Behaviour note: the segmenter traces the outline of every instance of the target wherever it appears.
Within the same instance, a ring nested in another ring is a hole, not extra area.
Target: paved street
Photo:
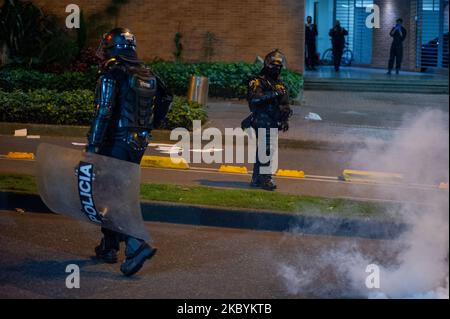
[[[393,93],[353,92],[314,91],[305,91],[301,106],[295,106],[289,132],[280,134],[280,138],[311,141],[321,141],[331,143],[363,142],[369,138],[376,138],[384,140],[392,138],[395,129],[400,128],[405,117],[427,109],[441,110],[448,115],[449,109],[449,95]],[[240,123],[248,114],[248,108],[244,101],[223,101],[217,100],[209,102],[209,112],[210,122],[209,126],[216,127],[222,130],[227,127],[239,127]],[[318,122],[305,120],[305,116],[312,112],[321,116],[322,120]]]
[[[276,191],[291,194],[330,197],[339,197],[376,200],[395,200],[420,202],[421,198],[426,197],[433,193],[442,193],[444,197],[449,193],[428,187],[404,186],[404,192],[397,191],[400,186],[396,185],[390,185],[376,186],[371,184],[342,182],[338,180],[338,176],[342,175],[343,170],[348,167],[352,154],[343,152],[319,150],[283,149],[280,152],[280,168],[289,169],[303,169],[309,177],[305,179],[276,178],[279,187]],[[193,164],[190,170],[182,170],[147,168],[142,169],[142,182],[165,183],[187,185],[197,185],[227,188],[240,188],[249,189],[250,175],[226,174],[212,170],[220,165]],[[56,144],[68,147],[81,149],[82,147],[72,145],[72,141],[84,142],[83,139],[43,137],[39,140],[4,136],[0,136],[0,154],[5,154],[12,150],[23,152],[35,152],[39,143],[44,142]],[[8,173],[36,175],[35,161],[21,160],[11,160],[0,158],[0,173]],[[148,154],[168,156],[167,154],[161,154],[153,148],[149,149]],[[252,169],[252,165],[247,165],[248,169]]]
[[[353,288],[349,272],[341,269],[342,262],[353,258],[355,250],[371,262],[383,265],[392,263],[398,249],[399,242],[355,238],[303,235],[299,234],[158,223],[145,223],[159,252],[136,277],[129,279],[122,277],[118,271],[119,265],[103,265],[92,258],[93,248],[101,238],[99,232],[92,226],[57,215],[10,212],[0,212],[0,298],[264,298],[306,298],[367,297],[368,291]],[[448,113],[448,96],[430,95],[383,95],[371,93],[328,93],[308,91],[302,107],[295,107],[294,127],[288,138],[310,139],[315,141],[338,142],[351,137],[358,143],[372,137],[388,139],[398,130],[402,118],[408,113],[424,109],[425,104]],[[368,163],[367,167],[350,167],[355,151],[294,148],[281,148],[280,153],[280,168],[305,170],[307,178],[302,180],[277,178],[278,191],[290,194],[381,200],[396,200],[418,203],[436,193],[448,198],[448,191],[409,185],[385,185],[381,187],[368,184],[342,182],[337,179],[345,168],[384,170],[375,163]],[[147,168],[142,169],[142,181],[147,182],[198,185],[227,188],[248,188],[249,175],[224,174],[214,171],[219,165],[195,164],[187,171]],[[72,142],[85,143],[85,138],[47,137],[30,139],[2,135],[0,139],[0,155],[10,151],[35,152],[39,143],[44,142],[81,149]],[[235,127],[247,113],[245,103],[236,101],[214,101],[210,107],[210,126]],[[0,173],[36,174],[34,161],[12,160],[0,158]],[[70,290],[65,287],[66,267],[70,263],[81,267],[81,288]],[[322,122],[310,122],[303,119],[309,112],[316,112],[324,118]],[[168,156],[152,145],[146,154]],[[367,264],[359,263],[363,273]],[[449,178],[445,171],[442,179]],[[335,256],[340,258],[337,266]]]
[[[0,298],[272,298],[353,297],[364,296],[350,288],[350,283],[337,272],[338,267],[319,261],[322,256],[339,247],[355,246],[372,260],[389,262],[395,243],[388,241],[318,236],[311,236],[283,233],[152,223],[145,223],[153,236],[154,244],[159,250],[155,257],[147,264],[137,276],[130,279],[124,278],[119,272],[119,265],[98,264],[93,257],[93,249],[100,237],[99,231],[93,226],[56,215],[8,212],[0,212],[0,270]],[[80,289],[67,289],[65,285],[66,274],[65,269],[68,264],[77,264],[81,270]],[[301,284],[282,270],[289,266],[297,270],[306,269],[316,269],[310,276],[301,279],[302,290],[297,291]]]

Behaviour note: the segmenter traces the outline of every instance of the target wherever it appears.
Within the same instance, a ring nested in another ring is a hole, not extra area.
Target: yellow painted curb
[[[440,189],[444,189],[448,190],[449,188],[449,183],[440,183],[439,188]]]
[[[143,167],[165,168],[180,169],[189,169],[189,165],[184,158],[180,157],[175,158],[159,156],[145,156],[142,158],[141,165]]]
[[[370,171],[352,170],[344,170],[343,175],[345,181],[349,181],[372,182],[403,182],[403,175],[395,173],[390,173]]]
[[[284,170],[280,169],[276,174],[276,176],[281,177],[302,178],[305,178],[305,175],[304,171],[292,170]]]
[[[223,165],[219,168],[219,172],[226,173],[233,173],[244,174],[248,174],[248,171],[246,167],[232,166]]]
[[[34,154],[33,153],[19,152],[10,152],[7,154],[7,158],[14,159],[27,159],[34,160],[35,158]]]

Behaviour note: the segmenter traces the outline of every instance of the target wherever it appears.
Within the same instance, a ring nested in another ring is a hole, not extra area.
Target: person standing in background
[[[390,35],[393,39],[390,51],[390,56],[388,68],[388,75],[391,75],[394,67],[394,61],[396,65],[396,74],[399,74],[403,58],[403,43],[407,36],[407,30],[403,26],[403,19],[399,18],[396,22],[396,25],[391,29]]]
[[[273,141],[272,129],[285,132],[289,131],[289,119],[293,113],[290,107],[288,89],[281,79],[281,71],[286,68],[286,57],[277,49],[267,54],[264,60],[264,66],[260,73],[249,81],[248,87],[247,98],[250,110],[252,114],[241,122],[241,126],[243,130],[247,129],[251,127],[255,130],[257,141],[256,159],[253,170],[253,174],[251,182],[251,187],[263,189],[269,191],[274,191],[277,187],[272,175],[271,168],[274,144]],[[268,160],[260,155],[265,154],[268,158]]]
[[[305,37],[306,59],[306,65],[307,69],[312,70],[316,70],[315,66],[317,61],[316,60],[316,39],[318,35],[317,26],[313,23],[312,22],[312,18],[313,17],[309,16],[307,18],[307,22],[305,26]]]
[[[341,26],[340,22],[341,21],[337,20],[334,27],[330,30],[329,35],[331,37],[332,43],[333,55],[335,71],[339,73],[342,58],[345,46],[346,41],[345,37],[349,34],[347,30]]]

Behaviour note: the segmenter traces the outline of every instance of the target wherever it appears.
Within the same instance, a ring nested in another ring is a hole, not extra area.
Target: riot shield
[[[139,196],[140,192],[140,165],[78,150],[43,143],[39,145],[37,152],[37,178],[39,193],[43,201],[53,212],[65,215],[103,227],[144,240],[149,241],[150,237],[145,228],[141,212]]]

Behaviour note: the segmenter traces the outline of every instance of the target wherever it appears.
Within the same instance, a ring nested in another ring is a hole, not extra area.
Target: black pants
[[[394,63],[395,63],[396,69],[398,72],[401,68],[401,66],[403,58],[403,46],[399,45],[393,45],[391,46],[389,63],[388,67],[389,71],[392,71],[394,67]]]
[[[306,54],[307,52],[306,61],[306,65],[311,68],[315,67],[317,58],[316,57],[316,45],[314,41],[310,42],[306,42]]]
[[[123,142],[116,142],[112,145],[108,146],[102,148],[99,152],[100,155],[108,156],[113,158],[130,162],[140,164],[145,151],[140,151],[138,152],[132,149],[131,149],[129,145]],[[108,248],[118,249],[119,242],[124,241],[128,238],[128,236],[114,231],[106,228],[102,228],[101,230],[105,237],[107,244]]]
[[[271,141],[271,127],[261,127],[259,128],[255,128],[257,140],[256,158],[253,170],[253,178],[264,177],[268,178],[273,175],[269,172],[271,164],[271,159],[267,162],[261,162],[259,155],[260,147],[263,148],[263,152],[268,158],[273,152]],[[260,143],[262,139],[260,133],[263,133],[265,135],[265,139],[264,143]],[[261,172],[261,168],[265,168],[265,172]],[[276,128],[273,125],[272,128]]]
[[[343,54],[344,50],[344,48],[339,46],[340,47],[333,47],[333,52],[334,66],[336,71],[338,71],[340,68]]]

